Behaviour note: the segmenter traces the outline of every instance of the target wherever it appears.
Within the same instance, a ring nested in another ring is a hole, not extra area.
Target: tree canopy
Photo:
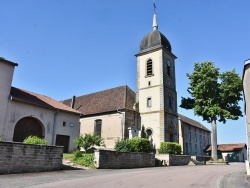
[[[234,70],[221,73],[219,72],[219,68],[215,67],[213,62],[203,62],[201,63],[194,63],[194,71],[190,74],[186,74],[190,81],[190,87],[188,87],[188,93],[192,96],[187,98],[182,97],[181,103],[180,107],[187,109],[194,109],[194,114],[203,117],[203,121],[204,120],[212,124],[212,158],[217,161],[217,131],[216,120],[225,123],[227,119],[237,120],[242,114],[240,107],[238,103],[242,98],[242,90],[243,88],[241,79],[239,75]]]
[[[85,134],[83,137],[83,135],[79,135],[81,136],[73,141],[78,145],[76,146],[84,148],[85,152],[86,153],[88,149],[92,146],[96,145],[97,146],[103,146],[105,147],[104,141],[103,138],[102,138],[98,135]]]
[[[181,103],[180,107],[187,109],[194,109],[194,114],[200,116],[209,123],[213,120],[217,120],[221,122],[225,123],[227,119],[236,120],[242,115],[241,109],[238,103],[242,98],[242,82],[240,77],[234,70],[221,73],[219,72],[219,68],[215,67],[213,62],[204,62],[202,63],[195,63],[193,73],[187,75],[190,81],[190,87],[188,87],[188,93],[192,96],[187,98],[182,97]]]

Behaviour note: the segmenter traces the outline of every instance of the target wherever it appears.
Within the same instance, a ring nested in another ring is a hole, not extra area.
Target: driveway
[[[219,165],[211,166],[207,165],[197,166],[186,166],[164,167],[143,168],[137,169],[114,169],[110,170],[106,169],[98,170],[68,170],[53,172],[22,174],[4,175],[0,175],[0,187],[42,187],[40,188],[58,187],[62,188],[65,187],[76,188],[80,187],[103,188],[131,188],[148,187],[159,188],[163,187],[180,188],[190,187],[195,188],[205,187],[210,188],[218,187],[227,188],[239,188],[250,187],[250,185],[246,180],[245,167],[245,163],[236,163],[229,165]]]

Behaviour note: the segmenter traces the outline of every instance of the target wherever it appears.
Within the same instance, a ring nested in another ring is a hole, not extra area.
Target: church
[[[136,92],[133,91],[126,85],[97,92],[64,100],[63,103],[74,108],[82,113],[80,120],[80,133],[84,135],[88,133],[100,135],[104,140],[107,148],[114,148],[115,142],[120,139],[127,139],[135,136],[139,136],[143,125],[151,143],[152,150],[156,152],[159,150],[161,142],[176,142],[182,145],[183,154],[204,155],[203,151],[211,142],[210,130],[199,123],[184,116],[178,114],[177,109],[177,94],[176,89],[175,60],[177,57],[173,54],[170,42],[158,29],[156,13],[154,11],[153,18],[153,30],[142,38],[140,45],[140,51],[135,55],[137,59],[137,85]]]
[[[158,30],[158,25],[155,11],[153,17],[153,27],[152,31],[143,37],[140,44],[139,52],[135,54],[137,61],[137,87],[135,92],[126,85],[108,89],[101,91],[81,96],[73,97],[60,102],[46,96],[11,86],[14,70],[18,64],[0,57],[0,137],[5,141],[23,142],[26,137],[30,135],[36,135],[47,140],[49,145],[55,145],[64,146],[64,152],[70,152],[76,149],[74,141],[79,135],[88,133],[100,135],[104,140],[107,149],[113,149],[117,140],[132,138],[139,135],[143,126],[150,140],[152,151],[157,153],[160,147],[161,142],[178,142],[182,147],[182,154],[206,156],[205,149],[211,144],[211,132],[200,123],[178,113],[177,110],[177,97],[176,86],[175,63],[176,56],[173,54],[171,45],[167,38]]]

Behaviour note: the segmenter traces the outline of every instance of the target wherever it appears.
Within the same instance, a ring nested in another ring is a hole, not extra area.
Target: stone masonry
[[[59,146],[47,146],[27,144],[7,142],[0,142],[0,174],[17,173],[35,172],[59,170],[63,168],[62,167],[63,147]]]

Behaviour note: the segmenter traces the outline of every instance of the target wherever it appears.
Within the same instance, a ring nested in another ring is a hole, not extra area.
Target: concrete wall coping
[[[48,145],[34,144],[29,144],[18,142],[14,142],[4,141],[0,141],[0,143],[2,143],[10,145],[17,144],[15,145],[29,146],[38,146],[42,147],[55,148],[63,148],[63,146],[56,146]]]

